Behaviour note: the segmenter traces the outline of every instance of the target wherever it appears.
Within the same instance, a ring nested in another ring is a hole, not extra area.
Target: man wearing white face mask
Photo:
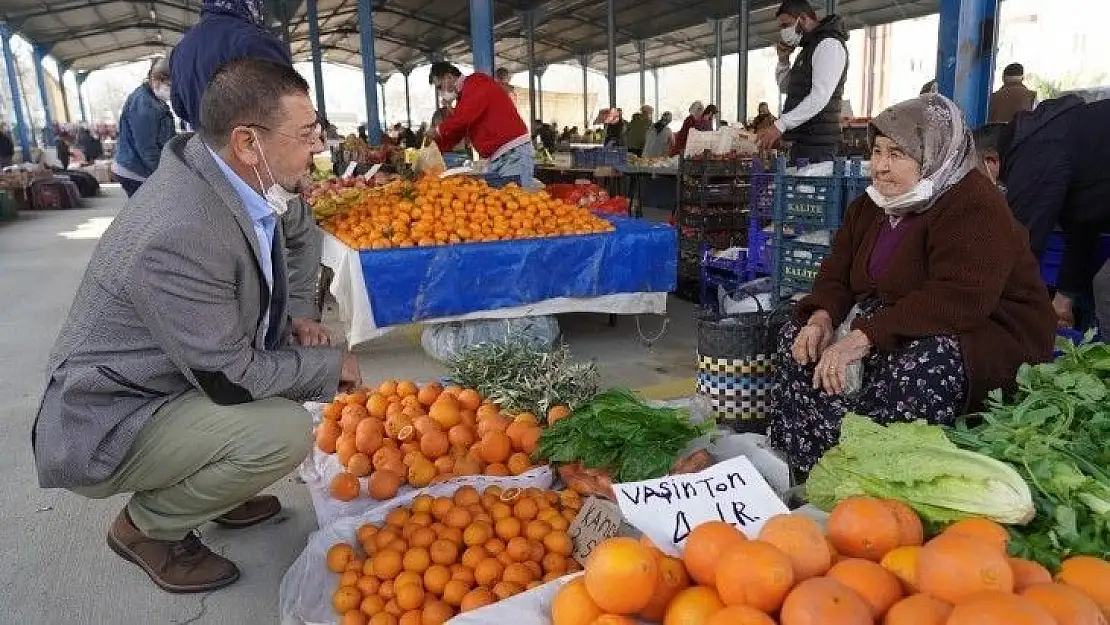
[[[118,126],[119,134],[116,155],[111,169],[119,180],[128,197],[132,196],[157,167],[163,148],[175,134],[173,115],[168,104],[171,88],[169,67],[164,58],[153,61],[147,80],[129,96],[123,107]]]
[[[108,546],[122,557],[140,567],[159,587],[172,592],[205,592],[233,583],[240,575],[235,563],[203,545],[194,530],[209,521],[234,529],[250,527],[277,515],[282,509],[277,497],[257,494],[295,469],[312,447],[311,418],[301,403],[328,398],[362,383],[356,358],[334,347],[301,345],[291,337],[289,278],[283,221],[279,216],[314,152],[323,149],[306,81],[289,65],[246,59],[225,64],[214,76],[202,100],[200,134],[176,136],[167,146],[159,167],[118,215],[100,240],[49,360],[47,384],[33,429],[32,442],[40,485],[99,499],[127,492],[133,496],[109,528]]]
[[[781,139],[792,142],[791,158],[805,158],[812,162],[828,161],[836,156],[841,139],[840,120],[844,87],[848,65],[846,42],[849,34],[843,21],[838,15],[830,15],[818,21],[815,12],[806,0],[785,0],[776,13],[781,41],[777,47],[779,62],[776,68],[776,78],[781,91],[786,95],[782,116],[773,124],[758,131],[758,139],[761,147],[770,148]],[[801,50],[791,66],[790,57],[799,46]]]

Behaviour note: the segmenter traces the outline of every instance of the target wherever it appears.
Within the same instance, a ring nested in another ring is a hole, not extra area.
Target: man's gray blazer
[[[111,476],[126,455],[142,426],[161,405],[194,387],[205,393],[214,403],[229,405],[277,396],[302,401],[324,398],[337,392],[342,352],[334,348],[304,348],[289,343],[288,273],[280,254],[274,268],[274,302],[266,285],[255,230],[238,195],[197,135],[178,135],[165,147],[159,167],[115,218],[95,250],[49,360],[47,384],[32,435],[40,484],[46,488],[97,484]],[[272,317],[278,325],[268,350],[261,323],[269,305],[275,308]],[[282,220],[277,221],[275,249],[285,247]]]

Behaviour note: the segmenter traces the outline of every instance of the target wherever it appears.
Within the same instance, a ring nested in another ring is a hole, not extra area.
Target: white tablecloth
[[[348,345],[355,346],[388,333],[395,327],[378,327],[375,323],[359,257],[359,252],[348,247],[329,233],[322,232],[321,262],[335,273],[329,288],[338,305],[338,311],[343,321]],[[635,314],[666,314],[667,293],[624,293],[588,298],[554,298],[523,306],[475,312],[456,317],[422,320],[422,323],[440,323],[464,320],[513,318],[577,312],[630,315]]]

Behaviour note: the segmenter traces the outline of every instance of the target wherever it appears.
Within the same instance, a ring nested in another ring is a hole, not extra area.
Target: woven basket
[[[697,319],[698,361],[697,392],[708,400],[713,414],[720,423],[741,432],[763,432],[767,430],[774,372],[774,361],[778,334],[788,317],[788,311],[782,309],[766,311],[761,308],[756,312],[727,315],[704,313]]]

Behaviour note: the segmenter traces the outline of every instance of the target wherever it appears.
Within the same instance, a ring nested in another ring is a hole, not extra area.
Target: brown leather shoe
[[[206,592],[232,584],[239,578],[241,572],[233,562],[213,552],[202,543],[194,532],[189,533],[183,540],[177,541],[156,540],[143,535],[131,521],[125,508],[119,515],[111,527],[107,539],[109,547],[123,558],[141,567],[150,577],[154,583],[166,591],[178,593]]]
[[[214,519],[212,521],[226,528],[236,529],[248,527],[260,523],[277,515],[282,509],[279,499],[272,495],[263,495],[250,498],[241,505]]]

